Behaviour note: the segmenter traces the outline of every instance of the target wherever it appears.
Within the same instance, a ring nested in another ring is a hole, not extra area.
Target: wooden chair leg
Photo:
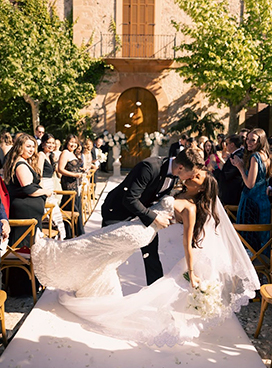
[[[264,299],[266,298],[262,297],[261,308],[259,320],[258,325],[256,331],[254,335],[255,339],[256,337],[257,339],[260,332],[262,325],[264,317],[264,314],[267,308],[268,304],[268,302]]]
[[[30,266],[31,280],[32,289],[33,299],[34,305],[36,304],[37,300],[36,285],[34,272],[33,265]]]
[[[5,318],[4,311],[5,313],[4,303],[6,299],[6,293],[2,290],[0,291],[1,295],[1,302],[2,304],[0,306],[0,315],[1,325],[2,337],[4,346],[7,346],[8,343],[7,338],[5,324]]]

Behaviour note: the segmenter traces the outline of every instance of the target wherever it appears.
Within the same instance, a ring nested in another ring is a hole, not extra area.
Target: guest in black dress
[[[71,134],[67,136],[64,147],[59,159],[58,170],[61,175],[61,185],[63,190],[73,190],[77,192],[75,203],[75,211],[79,212],[79,216],[77,226],[76,233],[78,236],[84,234],[84,230],[82,218],[80,191],[80,187],[83,174],[82,167],[82,160],[77,158],[74,152],[79,144],[78,138],[74,135]],[[71,229],[65,223],[66,227],[66,238],[71,238]],[[61,206],[66,202],[68,198],[67,196],[62,196]],[[69,211],[71,210],[71,201],[65,209]]]
[[[38,160],[37,147],[37,143],[33,136],[26,134],[21,134],[16,140],[13,146],[10,150],[4,168],[4,177],[10,196],[10,208],[9,219],[28,219],[35,218],[38,222],[36,229],[42,230],[42,218],[44,211],[44,206],[46,198],[52,195],[52,191],[44,189],[40,186],[40,172],[37,165]],[[26,273],[16,268],[11,270],[10,277],[10,281],[9,285],[11,290],[11,295],[19,295],[31,293],[30,283]],[[9,243],[12,244],[23,234],[26,229],[25,227],[12,227],[9,238]],[[21,242],[20,247],[24,247],[26,251],[29,246],[29,241],[27,238]]]
[[[53,150],[55,146],[55,140],[53,134],[45,133],[41,139],[41,143],[38,149],[39,152],[38,157],[38,166],[41,172],[42,179],[41,180],[41,184],[44,189],[48,189],[52,192],[59,188],[55,188],[54,185],[53,175],[55,171],[56,164],[54,158]],[[47,199],[47,203],[51,203],[54,204],[53,213],[53,223],[57,226],[59,233],[59,239],[62,240],[66,238],[66,234],[61,211],[59,207],[57,197],[54,195]]]
[[[36,228],[42,229],[42,218],[44,211],[44,206],[46,198],[52,194],[52,191],[44,189],[40,186],[40,172],[37,165],[38,161],[37,146],[36,140],[31,136],[27,134],[21,134],[16,140],[8,155],[7,160],[4,166],[4,177],[10,196],[10,210],[9,219],[28,219],[35,218],[38,222]],[[10,242],[13,242],[17,240],[26,229],[19,227],[21,228],[12,228],[10,236]],[[28,245],[27,243],[21,245]]]

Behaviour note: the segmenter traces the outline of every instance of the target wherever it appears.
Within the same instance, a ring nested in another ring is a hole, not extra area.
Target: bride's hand
[[[170,221],[172,218],[172,216],[167,214],[158,214],[155,219],[154,222],[155,225],[160,229],[168,227],[170,225]]]
[[[198,286],[200,282],[200,278],[194,274],[194,273],[193,269],[192,271],[189,271],[189,274],[192,287],[194,288]]]

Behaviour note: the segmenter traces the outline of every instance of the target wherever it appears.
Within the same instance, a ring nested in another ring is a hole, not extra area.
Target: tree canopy
[[[0,84],[1,90],[0,95],[1,105],[6,110],[5,104],[11,104],[21,98],[31,105],[33,128],[40,123],[39,116],[41,110],[46,120],[40,122],[46,126],[56,124],[55,128],[59,130],[72,131],[78,118],[78,111],[95,96],[95,87],[103,73],[103,63],[99,60],[91,60],[84,48],[77,47],[73,42],[73,25],[66,21],[61,21],[57,15],[54,8],[45,0],[23,0],[12,3],[6,0],[0,0]]]
[[[271,0],[244,0],[244,15],[230,13],[229,0],[176,0],[180,8],[190,16],[193,22],[191,25],[174,23],[176,29],[184,34],[189,41],[183,43],[176,48],[181,52],[177,60],[181,65],[178,69],[179,74],[184,77],[185,81],[198,87],[207,94],[212,103],[224,104],[230,108],[230,116],[229,133],[236,133],[238,126],[238,114],[245,107],[259,102],[270,103],[272,99],[272,13]]]

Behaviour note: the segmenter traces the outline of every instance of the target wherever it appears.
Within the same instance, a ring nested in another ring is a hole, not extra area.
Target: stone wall
[[[206,97],[197,89],[188,84],[185,84],[183,80],[175,71],[176,64],[173,64],[171,70],[165,70],[161,73],[150,73],[146,75],[143,73],[127,73],[108,70],[97,89],[97,95],[83,111],[83,113],[93,114],[93,109],[96,104],[99,104],[101,115],[100,123],[94,128],[99,132],[108,129],[114,131],[115,123],[115,114],[116,104],[120,94],[128,88],[135,86],[147,88],[151,91],[159,91],[155,98],[161,98],[159,116],[158,128],[166,125],[169,127],[178,119],[182,111],[187,107],[193,107],[196,112],[201,116],[208,112],[216,112],[219,118],[225,125],[227,131],[228,121],[228,108],[219,109],[216,105],[211,105]],[[74,27],[74,40],[76,44],[88,43],[93,38],[92,44],[99,46],[100,38],[100,34],[110,34],[109,28],[112,18],[116,21],[117,33],[122,33],[122,0],[57,0],[57,5],[60,16],[65,17],[73,10],[73,18],[76,23]],[[155,30],[155,34],[162,35],[175,35],[175,30],[171,23],[172,20],[179,22],[184,22],[190,25],[190,19],[178,6],[173,0],[156,0],[155,11],[155,17],[156,21]],[[230,0],[230,13],[240,15],[240,0]],[[179,33],[177,36],[177,44],[181,43],[185,38]]]

